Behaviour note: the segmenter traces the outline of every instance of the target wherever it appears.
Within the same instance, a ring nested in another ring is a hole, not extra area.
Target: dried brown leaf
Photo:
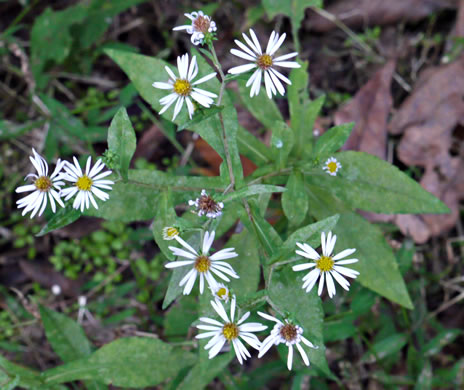
[[[446,8],[456,8],[458,4],[458,0],[391,0],[387,1],[381,0],[340,0],[324,9],[329,13],[336,17],[349,27],[354,28],[365,27],[375,25],[386,25],[396,23],[402,21],[409,21],[414,22],[422,19],[430,14]],[[306,28],[318,32],[327,32],[337,28],[333,22],[312,11],[311,12],[305,22]]]
[[[357,123],[343,149],[347,150],[358,150],[373,154],[383,159],[386,157],[387,123],[388,116],[392,107],[392,100],[390,89],[393,74],[395,67],[395,61],[391,60],[390,61],[374,74],[374,75],[358,92],[353,98],[335,113],[335,124],[338,125],[349,122]]]
[[[454,142],[453,132],[460,124],[464,123],[464,102],[463,98],[464,82],[464,55],[453,63],[428,69],[423,72],[413,92],[400,108],[392,120],[389,127],[390,132],[394,134],[404,134],[398,147],[398,157],[406,165],[424,167],[425,171],[420,184],[427,190],[442,200],[451,210],[451,214],[411,216],[411,215],[397,216],[393,219],[403,233],[411,235],[416,242],[421,243],[454,227],[459,217],[459,201],[464,198],[464,165],[463,156],[454,157],[450,151]]]

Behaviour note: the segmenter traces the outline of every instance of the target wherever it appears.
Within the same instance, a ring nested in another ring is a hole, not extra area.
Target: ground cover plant
[[[2,141],[2,248],[1,292],[0,383],[4,389],[121,388],[292,388],[459,388],[463,382],[462,315],[450,320],[447,314],[459,310],[462,298],[460,197],[462,156],[462,40],[464,5],[442,2],[407,13],[395,1],[388,5],[389,19],[363,4],[298,0],[245,3],[165,3],[137,0],[68,2],[59,6],[27,2],[6,6],[0,39],[2,59]],[[351,72],[338,74],[340,66],[368,73],[359,87],[350,87]],[[367,14],[369,26],[342,16],[349,10]],[[414,51],[399,54],[399,41]],[[230,19],[239,12],[245,16],[242,21]],[[454,28],[444,27],[444,22],[456,21]],[[393,104],[400,106],[390,119]]]

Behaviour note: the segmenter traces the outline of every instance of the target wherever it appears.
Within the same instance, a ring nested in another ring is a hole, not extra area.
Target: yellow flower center
[[[200,256],[195,260],[194,267],[198,272],[203,273],[207,272],[209,270],[211,263],[210,259],[206,256]]]
[[[230,341],[237,338],[239,334],[239,330],[237,326],[233,323],[228,323],[224,325],[222,332],[225,338],[229,341]]]
[[[228,294],[228,292],[226,288],[222,287],[217,291],[216,295],[217,294],[220,298],[224,299]]]
[[[333,261],[331,257],[323,256],[321,256],[316,262],[316,267],[323,272],[331,271],[335,262]]]
[[[84,175],[78,179],[76,183],[77,188],[82,191],[90,191],[92,186],[93,182],[87,175]]]
[[[295,325],[291,324],[285,324],[280,330],[280,334],[282,338],[289,342],[294,340],[297,336],[297,328]]]
[[[170,227],[166,229],[165,232],[168,238],[173,238],[179,235],[179,231],[174,227]]]
[[[192,87],[189,81],[181,79],[177,79],[174,84],[173,89],[174,87],[174,92],[181,96],[187,96],[191,93]]]
[[[39,178],[35,180],[34,184],[39,191],[45,192],[49,190],[52,186],[52,181],[46,176],[40,176]]]
[[[273,61],[271,56],[267,54],[264,54],[260,56],[257,61],[257,65],[262,69],[265,70],[269,68],[273,65]]]
[[[329,172],[334,173],[337,171],[337,163],[332,161],[327,164],[327,169],[328,167]]]

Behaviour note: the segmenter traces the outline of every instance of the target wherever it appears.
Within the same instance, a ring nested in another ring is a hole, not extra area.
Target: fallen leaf
[[[333,15],[349,27],[354,29],[368,26],[379,25],[385,25],[408,21],[413,22],[420,20],[429,15],[442,9],[457,8],[459,0],[391,0],[387,1],[381,0],[340,0],[329,6],[324,10]],[[311,10],[305,21],[304,25],[307,29],[321,33],[330,31],[334,29],[338,28],[333,22]]]
[[[335,125],[351,122],[355,122],[356,124],[343,149],[348,150],[358,150],[373,154],[385,160],[386,156],[387,124],[388,116],[392,107],[392,100],[390,89],[393,74],[395,67],[395,60],[390,60],[379,70],[374,75],[358,92],[351,100],[335,113]]]
[[[395,216],[393,220],[403,233],[411,235],[416,242],[423,243],[433,236],[439,235],[454,227],[459,217],[459,201],[464,198],[464,164],[461,147],[456,158],[452,149],[456,141],[453,134],[456,128],[464,123],[464,102],[463,98],[464,82],[464,54],[459,59],[452,63],[427,69],[422,73],[411,95],[407,98],[393,118],[388,129],[393,134],[404,134],[398,146],[398,157],[405,165],[423,167],[425,171],[420,182],[424,188],[442,200],[451,210],[450,214],[440,215],[411,215]],[[457,140],[458,144],[463,141]]]
[[[392,134],[400,134],[404,132],[406,128],[421,123],[425,118],[429,118],[436,109],[438,105],[447,100],[453,95],[461,95],[464,88],[464,78],[462,77],[464,69],[464,56],[461,56],[459,59],[452,63],[435,67],[428,68],[423,71],[415,85],[412,93],[403,103],[401,107],[392,119],[389,125],[389,132]]]
[[[200,154],[203,159],[209,164],[209,168],[201,168],[202,174],[209,176],[218,176],[220,173],[220,166],[223,160],[219,155],[207,142],[200,138],[195,141],[195,148],[196,152]],[[257,168],[255,164],[245,156],[240,155],[240,159],[242,164],[244,175],[245,177],[249,175],[254,172]],[[198,168],[195,172],[199,173]]]

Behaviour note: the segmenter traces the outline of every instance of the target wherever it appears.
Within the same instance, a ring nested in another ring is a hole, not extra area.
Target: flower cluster
[[[183,25],[173,28],[174,31],[180,31],[184,30],[191,35],[191,42],[195,45],[203,44],[205,40],[205,37],[207,37],[211,40],[214,36],[213,34],[217,31],[216,23],[207,15],[206,15],[201,11],[189,13],[184,14],[192,23],[188,25]]]
[[[281,35],[274,31],[271,34],[265,51],[263,52],[255,32],[251,29],[249,31],[251,39],[245,34],[242,35],[247,45],[237,40],[234,41],[241,50],[232,49],[230,53],[251,63],[230,68],[228,72],[234,75],[254,70],[246,85],[247,87],[251,86],[250,93],[251,97],[258,95],[263,81],[265,85],[267,96],[271,98],[279,92],[282,96],[286,93],[282,82],[291,86],[291,81],[276,69],[276,67],[291,68],[299,68],[300,66],[297,62],[288,60],[297,56],[297,51],[277,57],[274,55],[282,45],[286,37],[285,33]],[[185,102],[190,120],[196,110],[192,100],[206,108],[210,107],[218,96],[214,93],[201,89],[196,86],[209,80],[216,76],[216,72],[208,74],[198,80],[194,81],[199,71],[195,55],[190,62],[187,54],[177,57],[178,76],[169,67],[165,67],[169,77],[168,81],[155,81],[151,86],[172,92],[158,101],[163,106],[159,113],[163,114],[175,102],[172,120],[176,118]],[[196,45],[211,41],[217,29],[215,22],[201,11],[184,14],[192,23],[174,27],[175,32],[183,30],[190,34],[192,43]]]
[[[114,182],[104,178],[112,173],[112,171],[101,171],[105,168],[105,164],[99,159],[92,168],[90,155],[87,160],[85,171],[82,170],[76,158],[73,157],[74,164],[59,159],[52,174],[50,175],[47,161],[33,149],[33,156],[30,156],[30,160],[37,173],[31,173],[26,176],[25,180],[32,179],[32,184],[21,186],[16,189],[16,193],[33,192],[28,195],[18,200],[17,203],[18,208],[24,208],[22,215],[31,212],[30,218],[42,215],[49,201],[54,214],[56,211],[56,203],[65,208],[62,197],[66,201],[75,196],[73,203],[73,208],[82,210],[90,207],[90,202],[97,209],[99,208],[94,196],[105,202],[109,197],[107,193],[101,190],[111,190]],[[65,180],[72,186],[65,188],[60,188],[66,185]]]
[[[198,329],[208,331],[195,336],[199,339],[211,338],[204,348],[209,351],[209,358],[213,358],[222,350],[226,343],[232,346],[240,364],[251,356],[243,342],[259,351],[258,358],[262,357],[273,345],[285,344],[289,348],[287,364],[288,369],[292,370],[293,354],[293,347],[297,348],[305,365],[309,365],[309,358],[300,342],[311,348],[318,348],[303,336],[304,329],[287,318],[282,320],[261,312],[257,313],[262,317],[276,323],[269,336],[262,343],[254,333],[264,330],[268,327],[256,322],[245,323],[251,312],[244,313],[239,320],[235,322],[235,314],[237,309],[236,298],[225,284],[216,282],[215,275],[225,281],[230,282],[229,276],[235,278],[240,278],[230,264],[222,260],[239,257],[234,248],[226,248],[209,255],[215,236],[215,232],[205,232],[201,246],[201,250],[197,250],[180,237],[179,229],[172,227],[165,227],[162,232],[165,240],[176,240],[184,249],[172,246],[168,246],[173,255],[185,259],[166,263],[165,268],[174,268],[187,266],[191,267],[179,283],[184,295],[190,294],[197,278],[199,278],[199,292],[203,295],[205,279],[214,299],[211,305],[223,322],[213,318],[203,317],[199,319],[203,324],[197,325]],[[339,264],[349,264],[359,261],[355,259],[339,260],[352,254],[356,249],[347,249],[332,258],[332,252],[337,238],[330,231],[326,237],[324,231],[321,235],[322,255],[318,254],[312,247],[305,243],[296,243],[301,250],[296,250],[297,254],[315,261],[314,263],[304,263],[293,267],[294,272],[314,267],[316,268],[303,278],[303,288],[309,293],[320,275],[319,295],[321,295],[324,284],[324,277],[327,282],[329,297],[333,297],[335,293],[335,287],[332,277],[347,291],[350,283],[340,274],[354,278],[360,273]],[[226,312],[222,303],[230,304],[230,317]]]
[[[175,241],[181,246],[168,246],[175,259],[164,266],[169,269],[180,268],[186,270],[178,283],[185,296],[192,292],[198,278],[199,294],[205,293],[205,281],[213,298],[210,302],[217,318],[201,317],[196,327],[200,332],[196,339],[209,339],[205,346],[211,360],[223,350],[233,348],[240,365],[251,356],[246,345],[257,350],[259,359],[274,345],[285,344],[288,348],[287,366],[290,371],[293,365],[293,352],[296,347],[306,367],[310,364],[306,348],[318,348],[304,336],[305,329],[293,320],[281,314],[269,299],[269,303],[281,318],[261,312],[256,314],[276,324],[268,335],[262,342],[255,333],[268,329],[266,325],[256,322],[246,322],[251,315],[250,311],[241,313],[236,296],[226,283],[240,277],[228,261],[239,257],[234,248],[224,248],[211,254],[216,231],[204,229],[215,219],[220,218],[224,210],[224,203],[215,199],[203,189],[199,197],[189,200],[188,204],[199,217],[209,218],[202,229],[203,235],[197,248],[182,238],[184,231],[177,226],[165,227],[162,232],[164,240]],[[249,35],[242,33],[244,41],[234,40],[239,49],[232,49],[230,54],[250,62],[230,68],[227,72],[233,75],[252,72],[246,84],[250,89],[250,97],[258,96],[263,82],[268,97],[285,94],[284,85],[292,82],[276,68],[299,68],[300,64],[290,59],[297,57],[298,52],[276,55],[287,35],[272,31],[264,51],[255,32],[250,28]],[[195,55],[190,61],[187,53],[177,58],[177,74],[165,66],[169,81],[154,81],[153,87],[170,91],[168,95],[159,100],[162,107],[159,113],[163,113],[174,105],[172,121],[178,116],[185,102],[190,120],[199,106],[210,108],[219,95],[196,86],[216,77],[216,72],[210,73],[196,80],[199,70]],[[295,265],[292,270],[299,271],[313,268],[303,279],[303,289],[309,293],[319,279],[319,296],[326,282],[329,298],[336,294],[334,279],[347,291],[350,283],[344,277],[356,278],[359,273],[342,265],[356,263],[358,259],[343,259],[354,253],[355,249],[347,249],[336,255],[332,255],[337,237],[329,232],[326,239],[325,233],[321,234],[322,255],[318,254],[311,246],[305,243],[297,243],[296,253],[314,262]],[[190,34],[192,43],[196,45],[206,43],[210,49],[213,61],[224,84],[224,73],[218,63],[212,42],[212,38],[217,30],[216,25],[208,15],[199,11],[185,15],[192,23],[173,28],[177,31],[183,30]],[[332,156],[321,168],[334,177],[341,168],[341,164]]]

